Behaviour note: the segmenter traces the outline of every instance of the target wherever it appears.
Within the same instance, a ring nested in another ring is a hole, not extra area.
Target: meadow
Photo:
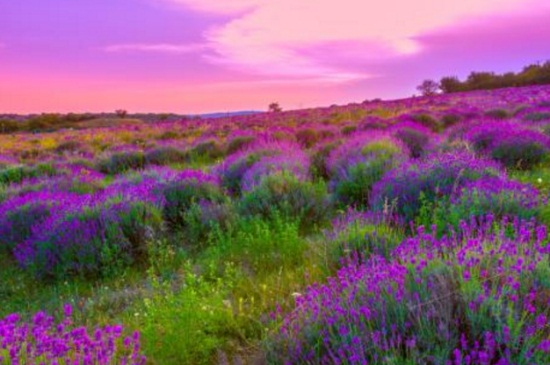
[[[550,278],[548,226],[550,222],[550,85],[428,96],[392,101],[373,100],[343,106],[252,114],[211,119],[139,121],[60,128],[50,131],[0,134],[0,364],[427,364],[431,365],[508,364],[550,364]]]

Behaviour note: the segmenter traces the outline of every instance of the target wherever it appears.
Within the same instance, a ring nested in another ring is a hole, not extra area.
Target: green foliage
[[[162,193],[166,202],[163,209],[163,217],[168,226],[172,231],[183,230],[188,226],[189,219],[186,215],[191,207],[196,204],[207,203],[224,203],[224,197],[222,192],[219,187],[209,183],[201,183],[194,180],[182,180],[166,184],[162,189]]]
[[[233,283],[230,279],[230,275],[225,275],[223,280],[208,281],[203,277],[194,273],[191,264],[187,264],[181,269],[182,273],[177,290],[173,290],[169,282],[160,281],[156,278],[152,278],[154,293],[152,297],[144,299],[142,306],[137,308],[134,320],[142,335],[145,352],[159,364],[210,364],[214,362],[218,351],[223,351],[229,339],[242,337],[237,321],[237,315],[230,306],[226,306],[228,296]]]
[[[329,268],[334,272],[342,266],[348,263],[360,263],[368,259],[373,255],[379,255],[389,260],[390,254],[395,248],[399,244],[404,240],[404,234],[400,230],[391,227],[385,224],[378,224],[363,222],[359,219],[351,221],[344,229],[339,231],[333,236],[328,237],[327,244],[327,259]]]
[[[176,164],[185,162],[188,158],[188,154],[184,151],[174,147],[159,147],[149,151],[145,153],[144,157],[146,165],[165,165]]]
[[[432,80],[424,80],[417,88],[418,91],[424,96],[431,96],[435,95],[440,87],[438,83]]]
[[[237,219],[237,215],[234,207],[231,201],[228,199],[222,202],[216,201],[202,201],[198,203],[194,202],[182,215],[182,223],[183,240],[188,244],[188,248],[197,249],[204,248],[208,237],[211,232],[216,229],[226,230],[234,224]]]
[[[12,184],[19,183],[26,179],[36,178],[43,176],[52,176],[56,174],[56,169],[52,164],[44,163],[33,166],[10,166],[0,170],[0,184],[7,185]]]
[[[535,112],[527,114],[522,118],[527,121],[538,122],[548,120],[550,121],[550,112]]]
[[[307,129],[302,129],[296,132],[296,139],[300,144],[306,148],[310,148],[314,146],[320,139],[320,134],[317,130],[310,128],[305,128]]]
[[[101,160],[97,163],[97,168],[100,172],[113,175],[125,172],[131,170],[143,169],[145,165],[145,158],[143,152],[139,151],[131,151],[127,152],[121,152],[115,153],[108,157]]]
[[[284,171],[267,176],[263,179],[260,184],[251,191],[244,193],[239,204],[239,212],[245,216],[256,216],[271,219],[280,215],[286,218],[294,219],[300,224],[303,229],[307,230],[312,228],[316,225],[322,225],[328,217],[329,211],[329,204],[325,184],[321,182],[315,183],[300,180],[292,174]]]
[[[209,260],[229,262],[252,271],[255,274],[267,273],[285,268],[295,267],[304,262],[304,254],[308,246],[300,236],[300,225],[298,221],[287,219],[275,213],[270,221],[266,221],[260,217],[241,218],[225,230],[215,228],[209,239],[209,247],[203,256]]]
[[[330,176],[327,166],[327,160],[331,152],[343,142],[337,140],[323,145],[315,150],[312,154],[311,159],[311,165],[312,175],[317,178],[325,180],[328,180]]]
[[[491,118],[496,119],[502,120],[510,118],[510,115],[508,111],[503,109],[494,109],[486,112],[485,111],[485,116],[487,116]]]
[[[445,114],[441,119],[441,123],[443,124],[444,128],[446,128],[454,125],[460,121],[460,116],[453,114]]]
[[[509,141],[502,141],[495,147],[491,150],[491,157],[500,162],[506,167],[524,170],[532,169],[544,160],[547,155],[547,148],[540,143],[533,141],[517,141],[511,140]]]
[[[189,154],[196,157],[201,158],[205,158],[209,160],[215,160],[220,158],[224,156],[225,152],[222,145],[215,140],[207,140],[199,143],[189,150]]]
[[[465,81],[462,82],[455,77],[445,77],[440,80],[440,89],[445,93],[451,93],[464,91],[481,90],[495,89],[499,88],[550,84],[550,61],[540,64],[534,64],[524,67],[522,71],[517,73],[510,72],[502,74],[496,74],[492,72],[471,72]]]
[[[438,132],[442,130],[442,124],[432,116],[428,114],[419,114],[411,116],[413,117],[411,118],[416,122],[426,127],[435,132]]]
[[[256,138],[253,136],[241,136],[231,139],[228,143],[226,149],[227,154],[229,155],[234,153],[240,150],[254,142]]]

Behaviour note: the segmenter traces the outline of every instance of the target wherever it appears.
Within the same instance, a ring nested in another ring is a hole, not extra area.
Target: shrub
[[[333,270],[337,269],[350,263],[365,262],[372,256],[380,256],[389,259],[393,249],[399,245],[403,240],[404,236],[400,230],[393,227],[389,224],[395,223],[392,218],[380,214],[350,211],[333,222],[333,229],[325,233],[325,240],[327,243],[327,251],[329,268]]]
[[[372,195],[372,209],[379,211],[394,209],[397,214],[408,222],[412,221],[418,214],[423,203],[421,196],[425,202],[434,203],[437,199],[449,196],[453,192],[459,190],[469,182],[493,176],[501,176],[503,172],[497,163],[483,159],[479,159],[464,150],[455,152],[431,155],[420,161],[412,161],[401,166],[388,173],[378,182],[374,185]]]
[[[538,213],[540,205],[547,203],[539,196],[539,192],[533,186],[497,177],[493,177],[470,182],[463,186],[461,190],[455,191],[451,198],[451,214],[461,219],[467,219],[473,216],[478,217],[490,214],[498,218],[509,217],[519,217],[523,219],[529,219],[535,217]]]
[[[453,114],[444,114],[441,119],[441,124],[442,122],[444,128],[446,128],[454,125],[458,123],[461,119],[459,115]]]
[[[355,205],[359,207],[366,207],[369,203],[369,196],[373,185],[388,171],[397,166],[406,159],[407,152],[405,147],[400,142],[385,134],[360,134],[340,146],[331,153],[328,162],[328,167],[331,174],[330,187],[336,201],[343,205]]]
[[[189,150],[189,154],[193,156],[203,157],[208,159],[215,160],[226,155],[222,145],[216,140],[212,139],[205,139],[207,140],[202,140],[198,142]]]
[[[241,183],[241,189],[244,191],[250,191],[260,184],[263,179],[272,174],[284,171],[290,173],[302,181],[309,180],[310,162],[308,157],[301,150],[293,150],[282,152],[275,156],[263,156],[250,167],[243,176]]]
[[[236,222],[237,218],[235,210],[229,199],[221,202],[217,201],[201,200],[193,204],[184,212],[182,217],[184,225],[185,240],[196,248],[202,248],[203,242],[207,242],[208,237],[214,230],[219,229],[223,231],[228,229]]]
[[[503,109],[494,109],[486,112],[485,111],[485,116],[495,119],[502,120],[510,118],[510,115],[508,111]]]
[[[440,240],[420,229],[417,235],[404,241],[394,252],[394,260],[388,261],[376,256],[363,263],[347,265],[325,283],[314,285],[297,298],[296,309],[281,319],[279,331],[267,342],[268,361],[275,363],[306,364],[360,363],[439,364],[537,364],[550,362],[548,334],[549,312],[547,305],[550,273],[547,266],[547,234],[545,228],[524,222],[497,223],[490,219],[480,224],[462,224],[461,232]]]
[[[541,162],[548,152],[550,147],[550,138],[538,131],[529,129],[517,124],[511,123],[505,124],[488,122],[475,125],[470,130],[466,132],[463,138],[471,143],[475,150],[481,153],[485,153],[506,166],[510,168],[516,168],[522,170],[529,169]]]
[[[86,147],[80,142],[75,140],[68,140],[58,144],[55,150],[56,153],[61,154],[69,152],[70,153],[74,153]]]
[[[302,181],[291,173],[283,171],[265,177],[258,186],[244,194],[240,202],[240,212],[245,216],[259,216],[265,218],[271,218],[280,215],[285,218],[294,219],[300,222],[304,230],[312,227],[316,224],[322,224],[327,217],[328,213],[328,201],[324,184],[316,184],[306,181]]]
[[[343,127],[342,127],[341,131],[342,135],[347,136],[351,135],[357,131],[357,126],[355,125],[348,125]]]
[[[162,186],[162,194],[164,199],[163,216],[170,229],[180,230],[186,228],[185,214],[192,205],[204,201],[219,203],[223,202],[223,194],[219,186],[218,180],[214,177],[195,170],[186,170],[179,174],[175,180],[167,183]]]
[[[550,120],[550,112],[534,112],[526,114],[523,118],[523,119],[527,121],[538,122],[549,120]]]
[[[226,150],[228,154],[232,154],[236,152],[249,146],[255,142],[256,139],[257,138],[251,135],[238,135],[234,137],[227,143],[227,145]]]
[[[145,356],[141,353],[139,332],[135,332],[132,336],[122,339],[123,327],[119,325],[98,327],[91,331],[84,327],[76,327],[73,323],[71,306],[65,305],[63,310],[64,314],[63,320],[59,322],[42,311],[34,314],[31,322],[26,323],[22,321],[19,314],[14,313],[0,319],[0,342],[4,351],[0,351],[0,361],[12,364],[79,364],[83,363],[98,364],[122,363],[130,365],[143,365],[147,362]]]
[[[228,190],[231,194],[236,195],[241,194],[241,185],[243,177],[250,168],[263,157],[270,156],[277,156],[286,151],[301,150],[295,143],[275,141],[268,141],[262,140],[240,151],[229,156],[219,165],[214,169],[215,173],[220,179],[221,186]]]
[[[52,210],[69,205],[75,206],[82,197],[76,194],[41,192],[30,192],[10,199],[4,202],[0,206],[0,250],[6,250],[11,253],[16,246],[30,237],[32,233],[32,228],[40,224],[50,217]]]
[[[152,206],[134,202],[115,202],[107,201],[94,204],[93,200],[84,202],[83,207],[69,207],[60,210],[33,228],[30,237],[15,248],[14,255],[19,264],[41,279],[62,278],[74,275],[87,277],[104,276],[115,274],[125,267],[136,262],[143,256],[145,241],[151,238],[151,232],[159,226],[160,213]]]
[[[9,185],[9,184],[20,183],[24,180],[34,178],[45,176],[53,176],[56,174],[56,170],[54,166],[50,164],[44,163],[46,164],[40,164],[33,166],[10,166],[0,170],[0,184]]]
[[[324,144],[318,147],[312,152],[311,157],[311,167],[313,176],[321,179],[328,180],[330,176],[330,172],[327,163],[329,157],[333,150],[342,144],[342,140],[335,140]]]
[[[103,173],[112,175],[121,173],[125,172],[129,170],[134,170],[143,169],[145,165],[145,158],[143,152],[139,151],[129,151],[127,152],[118,152],[113,154],[109,157],[105,158],[101,160],[97,163],[97,169]]]
[[[405,122],[395,125],[392,129],[392,134],[395,138],[403,143],[408,149],[411,158],[420,158],[431,146],[434,136],[429,129],[421,125],[419,125],[413,122]]]
[[[437,132],[441,131],[443,126],[440,122],[430,115],[428,114],[415,114],[417,115],[412,115],[411,118],[413,121],[418,123],[433,131],[433,132]]]
[[[299,144],[303,146],[305,148],[310,148],[314,146],[321,138],[320,134],[317,130],[310,128],[305,128],[307,129],[302,129],[296,132],[296,138]]]
[[[181,163],[185,162],[188,158],[188,154],[180,149],[174,147],[168,146],[158,147],[149,151],[145,153],[144,157],[146,165],[165,165]]]

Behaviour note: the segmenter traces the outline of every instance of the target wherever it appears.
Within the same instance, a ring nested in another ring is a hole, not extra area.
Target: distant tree
[[[471,72],[466,81],[466,86],[467,84],[468,89],[472,90],[487,89],[492,89],[497,87],[497,78],[495,74],[491,72]]]
[[[121,118],[121,119],[126,117],[128,113],[127,110],[121,109],[119,109],[115,111],[116,115],[120,118]]]
[[[445,93],[449,93],[458,92],[462,90],[462,84],[459,80],[458,78],[453,76],[454,77],[443,77],[440,81],[439,86],[442,92]]]
[[[423,96],[432,96],[436,94],[439,88],[439,84],[433,80],[424,80],[417,88],[418,91],[422,93]]]
[[[282,109],[279,104],[280,103],[274,102],[270,104],[268,108],[270,112],[279,113],[277,112],[282,112]]]

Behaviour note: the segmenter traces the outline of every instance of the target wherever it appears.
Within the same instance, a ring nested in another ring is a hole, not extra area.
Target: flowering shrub
[[[519,221],[496,223],[489,217],[481,223],[463,223],[459,232],[439,240],[435,236],[420,229],[417,235],[404,241],[394,252],[391,261],[375,256],[365,262],[346,266],[325,284],[312,286],[296,300],[296,309],[282,320],[281,328],[268,345],[269,360],[280,363],[352,364],[359,363],[504,364],[541,364],[550,362],[549,321],[550,312],[547,305],[549,285],[547,234],[545,227]]]
[[[414,122],[402,122],[392,127],[392,134],[395,138],[403,143],[407,147],[411,158],[419,158],[430,148],[433,142],[434,136],[430,129],[418,124]]]
[[[80,198],[78,205],[67,204],[58,207],[56,212],[38,224],[32,226],[29,238],[15,247],[14,255],[20,266],[28,270],[40,278],[60,278],[72,275],[89,276],[108,275],[140,259],[146,250],[144,246],[153,233],[161,229],[160,214],[155,207],[142,202],[118,201],[103,201],[97,197]]]
[[[53,176],[57,173],[55,167],[50,164],[40,164],[33,166],[10,166],[0,169],[0,185],[2,184],[7,185],[16,183],[20,183],[24,180],[44,176]]]
[[[370,133],[357,135],[334,150],[330,154],[327,165],[331,173],[330,188],[334,193],[336,201],[344,205],[354,205],[362,207],[368,206],[370,192],[373,185],[382,178],[383,174],[397,166],[406,159],[406,148],[396,140],[385,134]]]
[[[244,194],[240,203],[240,213],[246,216],[260,216],[266,218],[270,218],[281,215],[286,218],[296,219],[301,222],[302,228],[306,229],[322,222],[327,218],[329,205],[324,185],[316,184],[306,181],[302,181],[291,173],[286,171],[282,171],[265,177],[258,186]]]
[[[454,192],[451,198],[451,214],[462,219],[467,219],[471,216],[482,216],[490,213],[497,217],[501,218],[505,216],[527,219],[535,217],[538,213],[541,204],[546,204],[546,201],[540,197],[537,189],[528,184],[524,184],[497,177],[493,177],[474,181],[464,185],[462,189]]]
[[[162,146],[150,150],[145,153],[144,157],[146,165],[167,165],[175,163],[182,163],[186,161],[188,157],[187,153],[184,151],[175,147],[169,146]]]
[[[328,263],[331,268],[340,268],[346,264],[362,262],[374,255],[382,256],[389,259],[391,253],[396,246],[402,242],[404,236],[402,232],[391,226],[398,222],[392,217],[376,213],[351,211],[333,221],[332,229],[325,232],[325,240],[327,244]]]
[[[432,203],[437,199],[447,197],[452,193],[459,190],[468,182],[490,177],[504,175],[497,163],[483,159],[479,159],[466,151],[458,151],[453,153],[446,153],[427,156],[423,161],[412,161],[401,166],[386,174],[379,182],[374,185],[372,195],[372,207],[379,211],[390,209],[395,209],[396,213],[407,221],[411,221],[419,212],[422,205],[422,200]]]
[[[310,148],[314,146],[321,138],[320,133],[315,129],[310,128],[306,128],[300,130],[296,132],[296,138],[299,144],[306,148]]]
[[[227,144],[226,150],[228,154],[232,154],[236,152],[249,146],[255,142],[256,138],[254,135],[250,134],[240,133],[241,134],[234,135],[230,138]]]
[[[301,150],[293,150],[289,151],[283,152],[275,156],[263,156],[250,167],[243,176],[241,183],[241,189],[244,191],[249,191],[259,185],[263,179],[272,174],[279,172],[285,171],[290,173],[304,182],[310,178],[310,160]]]
[[[501,122],[484,122],[476,125],[466,132],[463,138],[471,143],[476,151],[487,154],[507,167],[521,169],[529,169],[542,161],[550,149],[550,138],[541,132],[526,128],[518,124]]]
[[[335,149],[343,143],[343,141],[339,139],[335,139],[337,140],[332,140],[317,147],[312,151],[311,156],[311,165],[312,175],[326,180],[330,179],[330,172],[327,165],[328,159],[333,150]]]
[[[40,224],[51,216],[51,211],[63,206],[71,205],[75,206],[82,197],[78,195],[69,193],[31,192],[10,199],[4,202],[0,206],[0,250],[6,250],[10,253],[15,246],[24,241],[31,235],[33,227]]]
[[[72,307],[65,305],[64,310],[64,319],[58,323],[50,316],[43,312],[36,313],[30,323],[23,322],[19,314],[11,314],[0,320],[0,364],[57,364],[61,365],[76,364],[87,364],[108,365],[113,364],[142,365],[146,364],[146,358],[141,352],[139,332],[135,332],[132,336],[122,338],[123,329],[121,325],[98,327],[91,334],[86,327],[75,327],[72,321]]]
[[[225,188],[232,194],[237,195],[241,193],[242,186],[241,186],[243,177],[251,167],[263,157],[277,156],[285,152],[300,150],[300,147],[295,144],[290,142],[262,140],[242,150],[227,157],[221,164],[216,167],[215,172],[219,177],[221,185]]]
[[[185,170],[179,174],[174,180],[163,185],[161,189],[164,201],[163,212],[164,219],[171,229],[181,229],[185,227],[185,213],[192,205],[203,201],[214,202],[223,202],[223,194],[220,188],[217,177],[193,170]]]
[[[224,156],[225,152],[222,145],[215,139],[205,139],[197,142],[189,151],[189,154],[210,159],[217,159]]]
[[[143,152],[139,151],[127,151],[125,152],[114,152],[111,156],[104,158],[97,163],[97,169],[103,173],[112,175],[122,173],[131,170],[143,169],[145,165],[145,158]]]

